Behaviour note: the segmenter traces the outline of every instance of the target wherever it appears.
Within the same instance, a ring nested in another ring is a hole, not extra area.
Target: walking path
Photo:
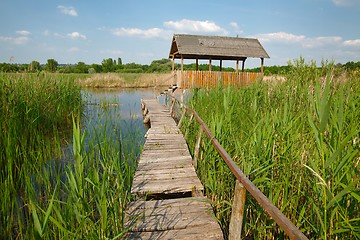
[[[212,215],[212,210],[207,198],[203,196],[203,187],[196,174],[186,142],[169,111],[155,99],[144,100],[145,110],[149,114],[151,127],[147,133],[146,141],[144,147],[132,185],[131,194],[138,196],[138,200],[129,204],[127,210],[127,225],[131,230],[126,237],[129,239],[223,239],[223,235],[218,223]]]

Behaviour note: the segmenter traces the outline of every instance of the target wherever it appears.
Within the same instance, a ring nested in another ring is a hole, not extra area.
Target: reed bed
[[[0,136],[0,157],[1,161],[0,190],[2,194],[0,202],[0,233],[2,239],[91,239],[120,238],[126,231],[123,226],[124,216],[124,209],[129,198],[129,192],[136,161],[142,142],[139,134],[133,126],[131,121],[127,123],[112,118],[108,111],[115,111],[110,107],[98,107],[97,119],[84,119],[81,91],[75,80],[76,76],[72,75],[41,74],[12,74],[0,75],[0,124],[2,132]],[[87,121],[91,121],[91,128],[81,131],[81,126]],[[65,146],[70,144],[71,148]]]
[[[127,88],[138,88],[151,87],[164,86],[168,87],[168,86],[172,85],[172,81],[171,74],[153,73],[145,73],[147,74],[141,73],[102,73],[100,74],[93,74],[85,79],[80,79],[77,81],[79,85],[83,87],[100,88],[120,88],[118,87]]]
[[[204,120],[221,144],[250,179],[305,235],[312,239],[360,239],[360,233],[360,127],[360,75],[350,75],[347,80],[339,81],[333,78],[332,63],[324,63],[321,69],[317,68],[315,62],[306,63],[301,59],[290,63],[291,70],[285,81],[273,83],[260,81],[243,88],[219,88],[207,91],[195,89],[190,104]],[[234,178],[227,166],[216,152],[208,139],[204,139],[201,148],[201,159],[198,163],[197,171],[205,187],[207,196],[212,200],[215,213],[226,235],[229,223],[234,185]],[[287,239],[284,233],[248,193],[246,203],[243,235],[247,239]],[[198,133],[199,125],[187,119],[182,125],[191,151],[193,150]]]

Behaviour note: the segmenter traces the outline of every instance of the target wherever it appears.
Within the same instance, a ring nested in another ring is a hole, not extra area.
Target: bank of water
[[[9,238],[32,239],[42,238],[47,239],[59,238],[64,239],[87,239],[120,238],[125,231],[124,225],[124,212],[127,202],[131,200],[130,191],[132,179],[136,165],[136,161],[140,154],[147,128],[143,123],[141,108],[141,98],[156,97],[157,91],[153,89],[86,89],[81,92],[83,104],[83,110],[80,117],[76,118],[72,134],[66,134],[66,140],[62,142],[63,155],[59,158],[51,159],[37,165],[29,165],[25,167],[32,170],[22,176],[25,176],[23,193],[19,193],[18,210],[15,217],[8,218],[11,223],[2,223],[3,235]]]

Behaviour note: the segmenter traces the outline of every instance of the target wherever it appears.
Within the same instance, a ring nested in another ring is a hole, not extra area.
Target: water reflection
[[[82,93],[85,104],[82,123],[82,129],[92,135],[96,129],[99,129],[99,124],[102,128],[101,131],[106,131],[110,132],[120,128],[122,133],[135,133],[136,130],[143,137],[147,130],[143,123],[143,118],[141,108],[141,98],[147,98],[156,97],[159,91],[152,88],[147,88],[145,89],[85,89]]]

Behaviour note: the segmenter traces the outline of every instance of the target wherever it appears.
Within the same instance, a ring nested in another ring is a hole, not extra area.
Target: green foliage
[[[339,83],[332,78],[333,64],[325,62],[320,70],[314,62],[306,63],[301,57],[290,64],[290,71],[285,82],[276,84],[260,82],[240,89],[224,89],[220,88],[208,91],[201,90],[195,91],[191,104],[208,125],[218,140],[243,171],[253,182],[294,224],[310,238],[337,239],[360,239],[360,208],[360,179],[359,170],[360,138],[359,125],[360,113],[358,109],[360,92],[359,79],[353,77]],[[205,187],[207,195],[213,200],[213,208],[226,233],[231,209],[234,178],[208,140],[205,139],[201,147],[203,160],[198,163],[198,172]],[[274,222],[248,193],[245,212],[246,216],[244,230],[245,235],[250,238],[284,238],[284,234]],[[198,125],[188,121],[183,123],[191,150],[197,137]]]
[[[115,65],[113,60],[111,59],[113,58],[107,58],[109,59],[104,59],[102,62],[102,68],[103,72],[111,72],[115,71],[116,67],[116,63]]]
[[[55,75],[39,73],[40,74],[0,74],[0,126],[2,133],[0,137],[0,191],[4,194],[0,199],[0,230],[2,237],[10,239],[30,232],[31,224],[26,224],[30,215],[29,209],[35,209],[36,201],[29,202],[31,196],[41,189],[37,186],[28,191],[29,182],[40,181],[47,177],[46,184],[51,184],[49,173],[42,173],[49,159],[56,157],[60,154],[58,148],[61,136],[65,135],[65,131],[71,124],[71,115],[81,111],[81,100],[80,89],[75,85],[74,80],[66,77],[59,78]],[[39,212],[33,212],[32,215],[38,229],[36,217]],[[42,232],[37,231],[40,237]],[[44,229],[45,225],[41,224]]]
[[[28,70],[30,72],[36,72],[40,70],[40,63],[36,61],[32,61],[29,65]]]
[[[124,211],[130,198],[130,187],[136,166],[135,160],[138,156],[142,142],[139,134],[130,123],[124,127],[118,112],[116,119],[109,119],[114,110],[107,107],[98,108],[95,119],[82,119],[81,123],[91,121],[93,127],[85,130],[80,129],[80,120],[82,105],[81,94],[70,75],[60,75],[45,73],[37,74],[0,74],[0,127],[2,131],[0,138],[0,190],[2,194],[0,201],[0,225],[1,239],[113,239],[121,238],[124,233]],[[65,143],[63,138],[68,139],[69,127],[73,128],[72,155],[60,147]]]
[[[46,70],[50,72],[56,72],[58,66],[58,62],[56,60],[52,59],[49,59],[48,58],[47,63],[45,67]]]

